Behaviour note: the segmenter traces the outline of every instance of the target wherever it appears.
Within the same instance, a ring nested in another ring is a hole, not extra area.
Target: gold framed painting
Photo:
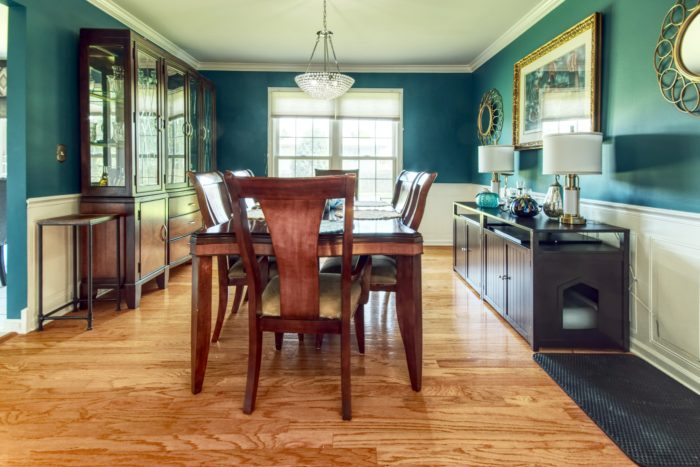
[[[513,143],[517,150],[542,148],[542,138],[544,134],[568,132],[588,132],[600,130],[600,79],[601,13],[595,13],[517,62],[514,67],[513,113]]]

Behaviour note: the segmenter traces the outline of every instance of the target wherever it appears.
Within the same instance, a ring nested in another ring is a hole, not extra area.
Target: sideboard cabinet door
[[[506,270],[505,240],[493,233],[486,231],[484,238],[486,255],[485,270],[484,297],[500,314],[505,315],[506,311],[506,291],[504,278]]]

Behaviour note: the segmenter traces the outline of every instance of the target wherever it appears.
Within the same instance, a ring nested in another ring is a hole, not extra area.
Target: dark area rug
[[[550,354],[536,353],[533,358],[597,425],[635,462],[644,466],[700,466],[700,396],[639,358],[631,355],[609,354]]]

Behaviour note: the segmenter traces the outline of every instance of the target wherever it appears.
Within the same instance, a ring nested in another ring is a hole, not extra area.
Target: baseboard
[[[661,355],[652,348],[633,338],[631,340],[631,352],[638,356],[669,376],[700,395],[700,377],[679,365],[674,361]]]

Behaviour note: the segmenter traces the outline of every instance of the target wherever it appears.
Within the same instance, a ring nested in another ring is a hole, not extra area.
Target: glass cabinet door
[[[125,187],[125,150],[124,63],[126,51],[122,45],[89,45],[88,50],[88,92],[89,120],[88,124],[89,136],[89,187]]]
[[[168,66],[166,70],[166,121],[165,164],[166,186],[183,185],[187,183],[186,146],[189,127],[185,117],[185,73],[175,68]]]
[[[137,191],[145,191],[160,189],[160,178],[159,155],[160,135],[162,127],[162,119],[159,113],[159,88],[158,59],[139,49],[136,56],[135,97],[135,159],[136,167],[135,174]]]
[[[189,101],[188,105],[189,119],[188,131],[189,151],[189,170],[195,172],[199,172],[200,136],[200,107],[200,81],[196,76],[189,75]]]
[[[213,119],[213,97],[211,87],[206,84],[203,87],[203,95],[202,99],[203,103],[202,140],[202,155],[203,159],[202,164],[202,170],[206,172],[213,170],[213,143],[212,139]]]

